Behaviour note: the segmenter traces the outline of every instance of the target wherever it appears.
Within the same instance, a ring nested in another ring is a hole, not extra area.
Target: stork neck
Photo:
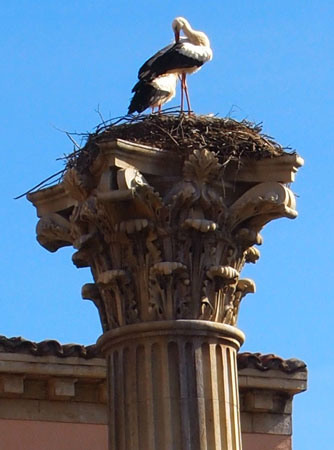
[[[182,29],[185,35],[190,39],[192,37],[194,32],[196,33],[196,31],[192,29],[191,24],[190,26],[189,22],[184,21],[182,25]]]
[[[186,37],[188,38],[190,42],[196,45],[206,46],[210,47],[210,43],[208,37],[203,32],[194,30],[188,22],[184,22],[182,29]]]

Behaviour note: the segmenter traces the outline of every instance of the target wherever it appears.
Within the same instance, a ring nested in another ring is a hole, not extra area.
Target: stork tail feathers
[[[135,94],[131,100],[128,110],[128,114],[136,112],[140,113],[144,111],[144,110],[157,104],[161,98],[165,98],[169,95],[168,91],[157,89],[149,83],[145,81],[140,80],[134,87],[132,91]]]

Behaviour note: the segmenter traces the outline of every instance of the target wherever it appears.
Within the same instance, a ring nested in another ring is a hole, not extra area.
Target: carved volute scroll
[[[41,204],[55,205],[47,211],[43,208],[37,230],[39,243],[52,252],[65,245],[73,245],[76,250],[72,260],[77,267],[91,267],[94,282],[83,286],[83,297],[91,299],[98,308],[104,331],[139,322],[178,319],[198,319],[236,325],[241,300],[246,294],[256,292],[253,280],[239,278],[245,263],[255,263],[259,256],[256,246],[262,243],[260,231],[267,222],[280,217],[296,218],[294,195],[286,185],[279,182],[263,180],[263,173],[259,183],[238,182],[236,172],[234,184],[225,179],[225,169],[214,152],[204,149],[195,150],[182,162],[176,162],[175,177],[161,175],[160,162],[153,159],[162,156],[168,161],[168,152],[148,153],[147,148],[141,154],[136,145],[140,169],[127,162],[127,151],[122,152],[114,143],[115,153],[101,150],[91,169],[91,175],[83,175],[74,168],[68,170],[58,190],[30,194],[29,199],[41,210]],[[144,168],[146,157],[148,170]]]

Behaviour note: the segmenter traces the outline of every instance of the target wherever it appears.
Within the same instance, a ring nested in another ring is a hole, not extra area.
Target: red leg
[[[186,80],[186,76],[185,75],[184,84],[184,88],[187,102],[188,106],[188,114],[190,115],[192,110],[191,109],[190,101],[189,97],[188,88]]]
[[[182,73],[181,78],[181,113],[183,112],[184,96],[184,84],[185,74]]]
[[[158,108],[158,113],[160,116],[161,113],[162,105],[159,105]]]

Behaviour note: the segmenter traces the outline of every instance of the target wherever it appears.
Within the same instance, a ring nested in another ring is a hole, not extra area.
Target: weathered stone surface
[[[107,365],[104,358],[92,358],[88,360],[83,357],[36,356],[32,354],[6,353],[0,352],[0,378],[7,377],[8,380],[19,380],[19,388],[15,393],[4,390],[0,391],[0,419],[45,420],[60,422],[107,424],[107,398],[106,379]],[[286,414],[291,415],[291,408],[293,393],[301,392],[305,388],[306,370],[298,375],[270,369],[265,371],[243,368],[238,371],[239,378],[241,419],[241,428],[243,433],[253,433],[253,417],[256,412],[245,400],[249,394],[252,397],[255,404],[262,403],[262,395],[271,396],[272,401],[264,412],[268,415],[274,414],[276,421],[279,413],[283,421]],[[76,378],[74,395],[69,403],[65,398],[50,396],[49,383],[58,379],[63,381],[64,377],[68,379],[72,377]],[[278,378],[285,379],[284,390],[281,390],[282,383],[278,383]],[[265,384],[265,388],[254,388],[254,385]],[[217,383],[221,381],[217,375],[212,378]],[[261,379],[261,383],[255,383],[257,377]],[[260,433],[267,433],[267,426]]]
[[[236,353],[243,339],[242,333],[234,327],[205,321],[179,321],[150,322],[121,327],[110,331],[100,338],[100,346],[108,355],[111,376],[109,380],[109,407],[111,448],[132,450],[139,449],[179,448],[200,449],[206,446],[213,449],[241,448],[241,433],[239,417],[239,394],[237,386]]]
[[[55,399],[69,399],[75,397],[75,384],[78,380],[74,378],[51,378],[48,383],[49,397]]]
[[[257,413],[252,416],[253,430],[254,433],[278,434],[291,436],[292,432],[292,425],[291,416],[287,414],[275,414]]]
[[[108,382],[109,448],[115,450],[169,450],[173,446],[190,450],[210,449],[241,450],[240,416],[236,353],[243,340],[243,335],[236,327],[240,303],[246,294],[256,292],[253,280],[239,278],[244,264],[256,262],[260,255],[254,246],[262,243],[260,232],[265,224],[280,217],[296,218],[294,193],[282,182],[291,181],[301,161],[294,158],[272,158],[270,151],[270,162],[248,160],[250,170],[244,167],[240,176],[238,167],[227,166],[232,154],[226,160],[207,148],[189,149],[182,155],[117,139],[112,142],[100,141],[93,144],[94,156],[86,154],[86,164],[69,166],[60,187],[29,195],[41,218],[37,228],[38,242],[52,252],[67,244],[74,247],[73,263],[78,267],[90,267],[95,281],[83,286],[82,297],[93,301],[99,312],[104,333],[98,342],[108,361]],[[246,410],[257,411],[251,425],[254,433],[267,428],[271,433],[289,432],[288,418],[271,423],[261,415],[262,411],[273,410],[276,404],[272,395],[257,396],[252,392],[243,397]],[[68,380],[65,386],[59,386],[59,395],[72,395]],[[252,153],[256,145],[247,140],[247,149]],[[275,165],[280,168],[275,177]]]
[[[268,221],[281,217],[296,218],[295,200],[292,191],[282,183],[275,181],[275,164],[291,174],[303,163],[294,155],[289,155],[257,161],[253,160],[241,165],[243,173],[253,173],[252,178],[238,178],[239,172],[234,173],[234,182],[227,181],[228,166],[223,167],[214,153],[204,149],[193,151],[184,162],[176,155],[170,152],[118,140],[113,143],[103,143],[91,169],[91,174],[82,174],[73,167],[67,171],[60,185],[27,196],[35,205],[41,218],[37,228],[38,241],[51,252],[65,245],[72,245],[77,249],[72,261],[79,267],[91,267],[95,283],[83,286],[83,297],[92,299],[99,311],[104,331],[144,321],[183,319],[199,319],[235,325],[241,300],[246,294],[256,291],[253,280],[242,280],[239,275],[245,263],[255,263],[260,254],[254,246],[262,243],[259,232]],[[173,168],[169,174],[167,167]]]
[[[10,374],[12,375],[4,375],[0,376],[0,392],[8,396],[13,395],[19,395],[23,393],[24,391],[24,376],[20,375],[16,375]]]

